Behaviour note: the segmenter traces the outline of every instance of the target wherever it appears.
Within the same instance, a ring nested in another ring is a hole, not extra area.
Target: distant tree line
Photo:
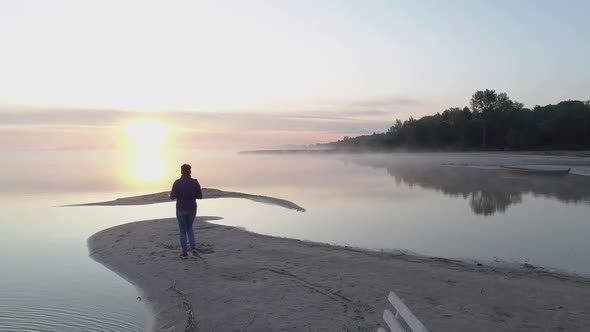
[[[590,148],[590,102],[570,100],[561,102],[555,105],[537,106],[531,109],[525,108],[522,103],[511,100],[506,93],[498,93],[488,89],[474,93],[470,102],[470,107],[453,107],[431,116],[425,116],[419,119],[410,118],[403,122],[399,120],[384,133],[376,133],[355,137],[346,137],[342,140],[326,144],[331,147],[340,148],[394,149],[399,148],[446,150],[518,150],[553,149],[576,150]]]

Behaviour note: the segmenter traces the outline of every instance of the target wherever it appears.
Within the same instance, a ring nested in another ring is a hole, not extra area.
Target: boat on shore
[[[508,174],[531,175],[565,175],[570,174],[571,168],[563,169],[549,169],[537,168],[525,167],[505,166],[501,166],[503,172]]]

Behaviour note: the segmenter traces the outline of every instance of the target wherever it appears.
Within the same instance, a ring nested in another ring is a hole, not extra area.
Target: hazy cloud
[[[182,140],[183,144],[207,144],[222,143],[228,146],[234,145],[238,146],[246,144],[250,146],[263,145],[308,144],[336,140],[348,135],[358,135],[385,131],[397,118],[404,119],[413,114],[404,110],[382,109],[378,106],[390,108],[394,105],[414,106],[421,104],[417,101],[392,97],[334,102],[315,109],[310,108],[299,110],[274,112],[266,111],[234,112],[144,112],[90,109],[31,109],[3,107],[0,111],[0,149],[24,147],[70,148],[85,147],[106,148],[117,146],[115,131],[127,122],[145,118],[156,119],[170,125],[178,135],[187,138]]]
[[[421,102],[415,99],[401,97],[389,96],[385,96],[381,97],[378,97],[363,99],[351,102],[350,106],[356,107],[379,108],[387,108],[391,109],[400,108],[413,107],[421,105]]]
[[[397,111],[416,110],[424,104],[421,100],[414,98],[392,95],[384,95],[382,96],[377,96],[353,99],[333,99],[335,100],[323,99],[315,100],[310,104],[315,105],[323,108],[334,109],[353,112],[358,111],[380,112],[381,111]]]

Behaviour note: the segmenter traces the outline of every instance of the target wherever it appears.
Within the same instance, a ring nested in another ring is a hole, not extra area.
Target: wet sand
[[[158,331],[281,331],[353,330],[372,331],[385,324],[380,316],[387,306],[387,294],[392,289],[401,296],[424,324],[433,331],[584,331],[590,324],[590,278],[550,272],[532,267],[508,268],[440,258],[412,255],[402,252],[378,252],[254,234],[239,228],[212,224],[205,221],[216,218],[199,216],[196,224],[199,247],[188,259],[179,258],[178,232],[175,218],[135,222],[110,228],[97,233],[88,240],[90,256],[138,287],[153,316],[147,329]],[[145,199],[134,198],[136,205],[154,202]]]

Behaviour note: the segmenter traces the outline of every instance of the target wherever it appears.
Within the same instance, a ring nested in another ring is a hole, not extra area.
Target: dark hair
[[[191,173],[191,166],[188,164],[183,164],[181,167],[181,174],[184,175],[190,175]]]

